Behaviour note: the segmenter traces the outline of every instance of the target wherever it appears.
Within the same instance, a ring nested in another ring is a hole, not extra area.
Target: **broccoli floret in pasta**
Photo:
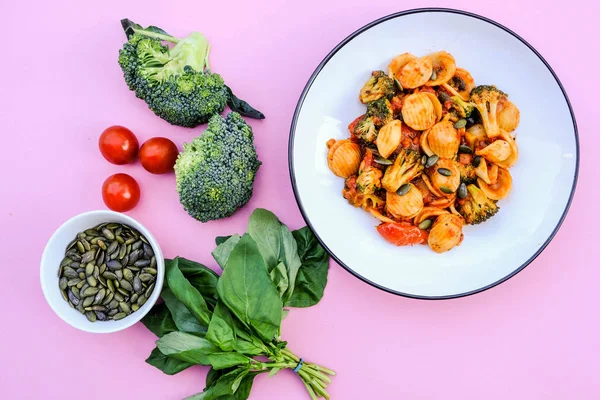
[[[389,98],[393,96],[395,92],[395,88],[394,81],[390,78],[382,71],[373,71],[371,76],[360,91],[360,100],[363,104],[382,98],[382,97]]]
[[[487,220],[496,214],[499,209],[495,202],[487,197],[480,188],[473,184],[467,185],[468,196],[458,210],[467,223],[472,225],[481,223]]]
[[[492,85],[481,85],[474,88],[471,92],[471,100],[481,115],[482,122],[486,133],[489,138],[494,138],[500,135],[500,130],[497,119],[497,106],[500,101],[506,99],[507,95],[494,86]]]

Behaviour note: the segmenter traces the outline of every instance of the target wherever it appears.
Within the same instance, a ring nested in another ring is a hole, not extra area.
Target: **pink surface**
[[[215,266],[210,254],[215,236],[243,231],[250,211],[257,206],[270,208],[294,229],[304,224],[292,193],[287,167],[287,136],[296,102],[310,74],[330,49],[354,30],[376,18],[403,9],[433,5],[423,1],[305,1],[264,4],[258,1],[212,2],[86,1],[31,2],[4,0],[0,3],[4,34],[0,79],[0,130],[2,134],[0,217],[0,294],[2,353],[0,367],[0,399],[180,399],[203,389],[206,368],[196,367],[170,378],[144,362],[156,338],[140,324],[118,334],[96,335],[80,332],[62,322],[46,304],[39,283],[39,262],[46,240],[63,221],[83,211],[104,208],[99,191],[103,180],[112,173],[127,172],[139,180],[143,194],[139,206],[129,214],[147,226],[161,243],[166,256],[181,255]],[[579,186],[569,216],[549,248],[518,276],[487,292],[453,301],[418,301],[390,295],[368,286],[333,263],[324,300],[315,308],[292,311],[282,327],[294,352],[339,371],[330,389],[333,399],[600,399],[598,296],[599,273],[596,224],[597,174],[595,159],[600,142],[593,114],[597,114],[598,94],[587,85],[597,72],[594,64],[598,3],[584,0],[569,1],[569,8],[546,1],[440,1],[434,5],[462,8],[490,17],[519,33],[544,55],[564,83],[578,119],[582,154]],[[212,43],[211,63],[240,97],[248,100],[268,116],[263,122],[252,121],[262,165],[251,204],[230,219],[203,225],[188,217],[179,204],[172,176],[151,176],[139,164],[119,167],[105,163],[95,146],[99,133],[109,125],[122,124],[134,130],[141,142],[153,136],[168,136],[180,146],[202,131],[173,127],[156,117],[127,89],[117,62],[117,53],[125,38],[118,20],[123,17],[163,27],[177,36],[201,29]],[[258,377],[250,399],[308,399],[303,387],[293,373],[286,371],[271,379]]]

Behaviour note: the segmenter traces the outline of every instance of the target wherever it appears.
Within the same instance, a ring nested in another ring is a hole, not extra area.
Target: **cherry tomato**
[[[383,223],[377,226],[377,230],[383,238],[390,243],[398,246],[420,244],[425,243],[427,239],[427,232],[406,222],[394,223],[386,222],[388,223]]]
[[[99,147],[101,152],[105,159],[111,163],[119,165],[130,163],[136,159],[138,152],[139,144],[137,139],[133,132],[126,128],[121,126],[111,126],[102,132],[99,139]]]
[[[169,139],[162,137],[156,137],[148,140],[141,146],[139,156],[143,167],[149,172],[156,174],[162,174],[172,171],[178,155],[178,150],[176,145]]]
[[[122,212],[130,211],[132,209],[138,204],[140,197],[140,188],[136,180],[129,175],[122,173],[118,173],[108,177],[104,182],[102,188],[102,194],[103,200],[107,207],[113,211]]]

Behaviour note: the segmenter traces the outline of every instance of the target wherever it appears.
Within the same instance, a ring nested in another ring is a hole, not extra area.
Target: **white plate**
[[[445,9],[419,9],[394,14],[375,21],[358,30],[336,46],[317,68],[306,85],[297,106],[291,129],[289,148],[290,173],[296,198],[304,217],[323,245],[337,262],[360,279],[389,292],[410,297],[433,299],[460,297],[478,292],[499,284],[523,269],[541,252],[554,236],[566,215],[576,185],[579,153],[576,123],[564,89],[550,67],[537,51],[517,35],[494,21],[467,12]],[[518,163],[511,169],[513,188],[509,197],[499,202],[500,210],[495,217],[481,225],[465,227],[463,244],[447,253],[436,254],[428,246],[396,247],[385,242],[374,228],[378,221],[363,211],[349,205],[341,195],[344,182],[329,171],[326,161],[326,141],[330,138],[348,138],[347,125],[356,117],[364,113],[365,107],[358,100],[358,92],[373,69],[387,70],[387,64],[397,53],[410,52],[418,56],[444,49],[454,56],[458,65],[469,70],[478,84],[494,84],[506,92],[521,111],[521,122],[516,132],[520,152]]]

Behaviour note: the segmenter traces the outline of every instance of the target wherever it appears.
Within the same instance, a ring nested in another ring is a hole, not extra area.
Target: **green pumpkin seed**
[[[113,316],[113,320],[119,320],[124,318],[128,315],[125,313],[122,312],[118,313]]]
[[[428,157],[425,155],[423,155],[421,159],[421,164],[424,165],[426,164]]]
[[[122,265],[124,266],[128,265],[129,261],[129,255],[125,255],[123,259],[121,261]]]
[[[113,241],[108,247],[106,250],[106,251],[107,254],[111,254],[117,249],[118,245],[119,244],[115,241]]]
[[[140,292],[142,289],[142,284],[141,280],[139,276],[135,276],[133,282],[133,288],[135,292]]]
[[[68,302],[69,302],[69,298],[66,290],[61,290],[61,294],[64,300]]]
[[[427,219],[423,221],[417,226],[421,229],[424,230],[426,230],[430,228],[432,224],[432,220],[428,219]]]
[[[67,246],[66,251],[69,252],[74,249],[75,245],[76,247],[77,239],[74,239],[74,240],[70,242]]]
[[[482,158],[481,156],[476,156],[473,158],[472,165],[477,168],[480,165]]]
[[[107,312],[107,314],[110,318],[111,317],[118,313],[120,311],[116,308],[114,308]]]
[[[113,280],[107,279],[107,286],[109,290],[109,291],[114,292],[115,290],[115,289],[114,285]]]
[[[454,193],[450,188],[443,186],[441,186],[440,189],[443,193],[447,194],[451,194]]]
[[[79,241],[77,241],[77,247],[80,253],[84,253],[85,252],[85,248],[81,242]]]
[[[106,243],[102,240],[98,238],[97,243],[99,247],[103,250],[107,250],[107,248]]]
[[[71,291],[77,298],[81,298],[80,294],[80,290],[75,286],[70,288]]]
[[[123,275],[122,270],[116,270],[115,273],[116,276],[119,281],[123,279]]]
[[[68,280],[66,277],[61,277],[59,281],[59,286],[60,290],[65,290],[67,288],[67,284]]]
[[[140,240],[146,244],[149,245],[149,243],[147,239],[142,235],[140,235]]]
[[[73,268],[69,267],[64,267],[62,273],[63,276],[69,279],[77,278],[78,276],[78,274]]]
[[[131,265],[127,267],[133,272],[139,272],[141,268],[139,267],[131,266]]]
[[[454,128],[458,129],[463,128],[466,126],[467,122],[467,120],[465,119],[460,119],[454,124]]]
[[[90,250],[82,255],[81,263],[87,263],[95,259],[95,252],[94,250]]]
[[[114,282],[113,280],[113,283],[115,287],[115,289],[116,289],[120,288],[120,282],[119,280],[115,280]]]
[[[83,306],[84,308],[90,306],[94,301],[94,296],[88,296],[83,299]]]
[[[137,239],[134,237],[132,237],[128,239],[125,242],[125,244],[129,246],[130,245],[134,243]]]
[[[117,257],[121,260],[125,257],[127,250],[127,245],[123,244],[124,245],[121,245],[119,253],[119,257]]]
[[[103,305],[107,305],[113,300],[114,294],[113,292],[107,291],[105,298],[102,303]]]
[[[147,282],[152,281],[154,280],[154,276],[150,274],[144,273],[140,273],[139,278],[142,282]]]
[[[132,311],[131,310],[128,304],[124,302],[120,302],[119,305],[120,308],[122,312],[124,312],[128,314]]]
[[[157,274],[157,270],[153,267],[147,267],[149,268],[144,268],[142,272],[152,274],[152,275],[156,275]]]
[[[146,256],[146,258],[150,258],[150,257],[154,256],[154,254],[153,250],[149,244],[145,243],[143,245],[144,253]]]
[[[120,292],[116,291],[114,293],[114,300],[120,301],[124,301],[125,298]]]
[[[75,306],[79,305],[80,301],[80,299],[73,294],[72,291],[68,290],[67,292],[68,300]]]
[[[139,294],[137,293],[133,293],[133,294],[130,299],[130,300],[131,303],[135,303],[137,300],[139,296]]]
[[[472,154],[473,152],[473,150],[468,146],[463,144],[459,146],[459,152],[468,154]]]
[[[122,245],[123,245],[125,241],[124,240],[121,236],[116,236],[115,238],[118,243]]]
[[[437,171],[439,173],[442,175],[447,177],[452,176],[452,171],[446,168],[438,168]]]
[[[138,250],[142,245],[144,243],[140,240],[136,241],[132,246],[132,249],[134,250]]]
[[[128,296],[130,294],[123,288],[119,287],[118,289],[117,287],[117,292],[118,292],[124,296],[124,298]]]
[[[91,247],[90,243],[85,239],[82,239],[80,240],[84,247],[86,251],[90,251]]]
[[[94,304],[99,304],[103,301],[106,294],[106,289],[103,288],[98,291],[94,298]]]
[[[82,280],[78,277],[76,278],[74,278],[67,281],[67,286],[69,287],[77,285]]]
[[[153,283],[149,285],[144,294],[148,299],[152,293],[155,286],[155,283]]]
[[[374,156],[373,161],[381,165],[392,165],[393,163],[393,162],[385,158],[381,157],[375,157]]]
[[[97,318],[96,314],[94,312],[88,311],[84,313],[86,317],[90,322],[96,322]]]
[[[131,308],[134,313],[136,311],[139,310],[140,306],[139,306],[136,304],[132,304]]]
[[[76,286],[77,288],[81,290],[82,287],[87,284],[86,280],[81,280]]]
[[[121,227],[121,225],[117,223],[110,223],[106,225],[106,228],[113,230],[115,230]]]
[[[116,309],[118,306],[120,302],[115,299],[114,299],[108,304],[107,308],[110,309]]]
[[[62,260],[62,261],[60,265],[63,267],[67,266],[73,262],[73,260],[67,256]]]
[[[123,271],[123,276],[127,281],[132,282],[134,278],[134,274],[133,273],[130,269],[126,268],[124,268]]]
[[[104,262],[101,266],[100,264],[99,270],[99,274],[103,274],[106,270],[107,267],[105,263]]]
[[[79,271],[78,276],[81,279],[85,279],[86,277],[85,273],[84,272],[80,272]]]
[[[100,285],[106,288],[107,286],[107,280],[102,276],[98,276],[98,278],[97,279]]]
[[[405,183],[396,191],[397,195],[402,196],[406,195],[411,189],[411,185],[407,183]]]
[[[81,294],[82,293],[89,287],[90,287],[88,283],[86,282],[88,281],[83,281],[84,283],[84,285],[80,288],[77,289],[79,290]],[[78,296],[80,298],[83,296],[80,296],[82,295]]]
[[[157,265],[156,261],[156,257],[154,256],[153,255],[150,261],[150,269],[155,269]]]
[[[120,283],[120,287],[124,289],[129,292],[132,292],[133,290],[132,286],[131,285],[127,280],[124,279],[119,282]]]
[[[430,80],[433,81],[437,79],[437,74],[435,70],[432,70],[432,74],[431,75]]]
[[[91,287],[87,287],[84,291],[81,292],[82,296],[86,297],[88,296],[92,296],[96,295],[99,291],[100,289],[93,287],[89,286]]]
[[[144,295],[142,295],[138,297],[136,304],[141,307],[144,305],[147,300],[146,296]]]
[[[110,229],[106,228],[105,227],[102,231],[103,236],[107,239],[109,240],[113,240],[115,239],[115,235],[114,234]]]
[[[403,91],[403,88],[400,82],[397,78],[394,77],[394,82],[396,86],[399,91]]]
[[[139,267],[144,267],[149,265],[150,264],[150,260],[146,259],[141,259],[143,260],[137,260],[134,264],[134,266]]]
[[[116,270],[120,270],[123,266],[122,265],[119,261],[115,260],[111,260],[106,263],[106,264],[108,268],[114,271]]]
[[[116,274],[112,272],[107,270],[102,275],[103,277],[107,279],[111,279],[116,280],[117,278]]]
[[[100,251],[99,253],[98,251],[98,256],[96,258],[96,265],[102,265],[104,263],[105,259],[105,253],[104,251]]]
[[[93,287],[96,287],[97,285],[97,280],[92,276],[88,276],[87,279],[88,284]]]
[[[426,168],[429,168],[435,165],[439,159],[439,157],[435,154],[429,157],[428,157],[427,161],[425,165]]]
[[[93,305],[91,308],[91,310],[95,311],[99,311],[102,312],[106,311],[106,307],[101,305]]]
[[[467,188],[465,183],[464,182],[460,184],[457,192],[457,196],[461,199],[463,199],[467,197],[468,193]]]
[[[91,276],[93,274],[95,266],[94,263],[91,262],[87,264],[85,268],[85,273],[87,276]]]

